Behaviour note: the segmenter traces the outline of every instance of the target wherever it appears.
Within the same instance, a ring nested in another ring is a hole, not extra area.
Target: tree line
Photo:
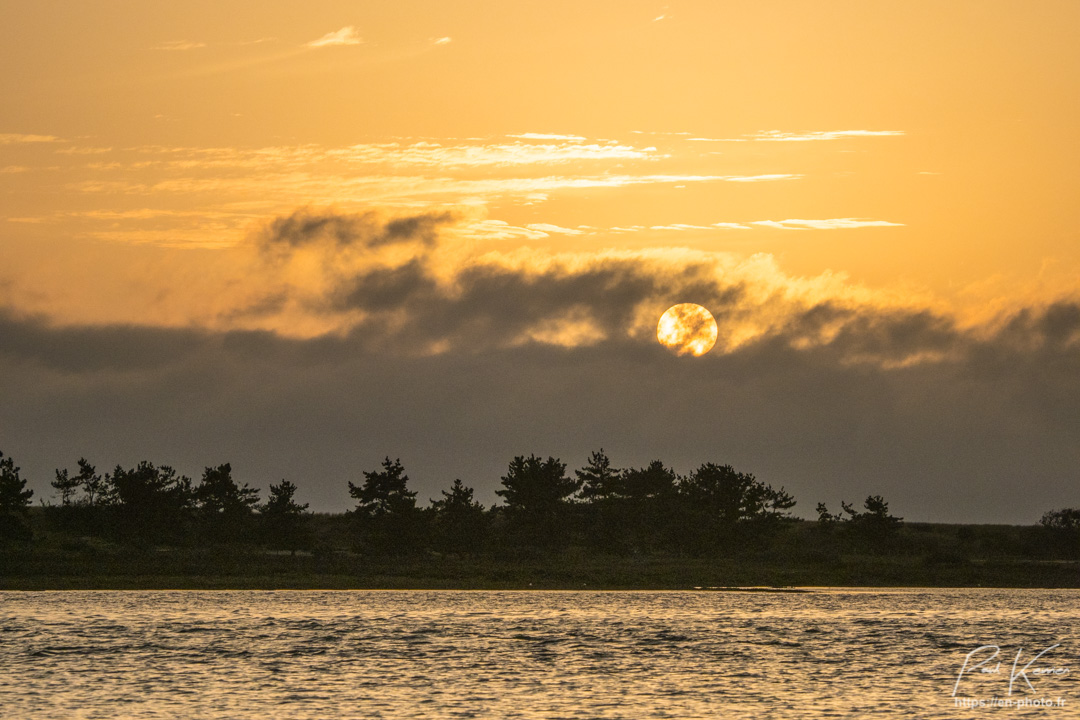
[[[429,550],[459,553],[477,553],[507,547],[553,550],[575,545],[622,553],[671,553],[701,555],[766,541],[776,529],[794,520],[795,497],[731,466],[707,462],[683,476],[657,460],[639,468],[616,468],[602,449],[591,453],[585,466],[568,473],[567,464],[554,457],[516,456],[511,460],[496,492],[502,502],[487,508],[474,498],[474,490],[458,479],[422,508],[400,460],[385,458],[379,467],[346,484],[355,506],[346,513],[354,549],[367,553],[398,554]],[[118,465],[104,474],[83,457],[75,470],[57,469],[52,483],[56,502],[41,507],[53,527],[64,533],[142,545],[245,544],[292,551],[310,549],[314,544],[307,505],[295,501],[296,485],[286,480],[271,485],[264,502],[259,489],[235,482],[230,463],[205,468],[197,482],[167,466],[144,461],[129,469]],[[822,532],[839,534],[870,547],[887,545],[902,524],[881,495],[871,495],[860,509],[844,501],[838,514],[818,503],[816,524]],[[0,540],[32,541],[28,512],[33,496],[13,459],[0,453]],[[1072,542],[1080,537],[1080,510],[1066,509],[1047,512],[1040,523],[1060,542]]]
[[[551,550],[577,544],[615,552],[712,553],[734,543],[759,541],[782,524],[795,519],[791,512],[797,501],[782,487],[778,489],[730,466],[708,462],[681,476],[658,460],[639,468],[616,468],[602,449],[591,454],[585,466],[568,473],[567,464],[554,457],[518,456],[511,460],[496,492],[502,503],[486,508],[474,498],[474,490],[458,479],[422,508],[401,462],[387,457],[379,467],[346,484],[356,506],[347,513],[355,549],[365,552],[392,554],[431,550],[469,554],[506,546]],[[137,544],[256,544],[278,549],[301,550],[312,547],[307,507],[295,501],[296,485],[286,480],[270,485],[267,500],[261,500],[259,489],[235,482],[230,463],[206,468],[197,482],[167,466],[144,461],[129,469],[118,465],[104,474],[83,457],[75,470],[57,469],[52,484],[57,501],[42,508],[59,531]],[[33,496],[12,459],[0,453],[0,538],[28,541],[33,538],[26,515]],[[822,503],[817,508],[822,529],[840,528],[873,540],[884,540],[901,525],[881,496],[870,496],[860,511],[843,502],[842,513],[832,515]]]

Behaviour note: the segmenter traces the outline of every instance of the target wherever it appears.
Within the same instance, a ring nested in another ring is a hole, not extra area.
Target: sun
[[[657,325],[657,338],[659,342],[677,354],[699,356],[703,355],[713,348],[718,336],[717,324],[713,316],[705,307],[692,303],[682,303],[673,306],[663,313]]]

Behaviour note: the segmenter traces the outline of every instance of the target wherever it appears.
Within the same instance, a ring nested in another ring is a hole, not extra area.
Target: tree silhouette
[[[175,541],[183,537],[193,504],[194,496],[190,478],[177,474],[173,468],[164,465],[157,467],[147,461],[141,461],[137,467],[127,470],[117,465],[112,475],[106,478],[108,485],[106,497],[116,519],[116,532],[129,541]]]
[[[79,473],[76,477],[80,482],[83,492],[83,502],[89,507],[95,507],[100,503],[107,488],[104,478],[96,472],[96,468],[84,458],[78,459]]]
[[[1040,525],[1049,530],[1066,533],[1080,535],[1080,509],[1068,508],[1063,509],[1047,511],[1040,520]]]
[[[227,463],[214,467],[205,468],[200,484],[194,491],[194,499],[197,505],[199,517],[204,532],[209,539],[220,542],[234,541],[246,536],[252,524],[253,512],[259,501],[259,490],[246,485],[238,486],[231,476],[231,465]]]
[[[389,552],[400,552],[415,549],[420,537],[420,520],[415,498],[417,493],[407,489],[408,478],[399,459],[392,461],[386,456],[380,471],[363,472],[364,482],[362,486],[348,482],[350,496],[357,500],[357,505],[353,512],[359,522],[362,540],[372,549]]]
[[[630,468],[623,471],[617,481],[615,495],[616,518],[624,540],[628,547],[635,550],[654,550],[668,545],[672,542],[677,531],[675,525],[678,521],[678,477],[674,471],[664,466],[660,460],[655,460],[643,468]]]
[[[587,502],[605,499],[611,496],[615,491],[620,475],[620,470],[612,467],[609,459],[602,448],[590,455],[588,463],[584,468],[575,471],[580,490],[580,498]]]
[[[902,518],[892,516],[888,510],[888,504],[880,494],[867,497],[864,503],[865,511],[856,511],[849,503],[841,502],[842,510],[849,516],[848,521],[857,526],[862,526],[892,530],[898,527],[902,522]]]
[[[679,491],[697,507],[703,509],[711,519],[719,524],[729,526],[743,520],[766,520],[789,516],[788,510],[797,503],[783,488],[777,490],[759,481],[751,474],[737,472],[729,465],[722,466],[706,462],[680,484]]]
[[[882,496],[878,495],[867,496],[864,502],[865,511],[858,511],[849,503],[842,501],[841,506],[844,514],[848,516],[843,522],[844,526],[855,535],[859,541],[876,550],[883,550],[892,537],[902,524],[902,518],[892,516],[889,512],[887,503]]]
[[[5,457],[0,451],[0,538],[19,540],[28,540],[32,538],[32,533],[27,522],[27,510],[34,492],[25,488],[27,481],[19,476],[20,467],[15,466],[12,457]]]
[[[787,511],[797,503],[783,488],[775,490],[770,486],[757,480],[753,475],[735,471],[731,466],[706,463],[680,482],[679,493],[683,500],[684,514],[689,521],[688,527],[692,549],[700,551],[733,538],[738,523],[749,521],[758,525],[790,516]]]
[[[495,492],[506,501],[506,513],[511,525],[511,531],[519,541],[536,545],[549,545],[565,541],[569,528],[568,500],[579,488],[579,482],[566,476],[566,464],[550,456],[545,462],[533,454],[527,458],[518,455],[510,463],[506,475],[501,478],[503,489]]]
[[[309,507],[307,503],[300,505],[293,500],[297,485],[283,479],[279,485],[269,485],[269,500],[261,509],[260,518],[264,541],[272,547],[294,551],[305,548],[310,541],[304,520],[304,512]]]
[[[67,507],[71,505],[77,491],[82,485],[81,479],[77,476],[71,477],[68,470],[66,468],[62,470],[58,469],[55,470],[55,479],[49,484],[59,493],[62,507]]]
[[[455,479],[449,491],[441,491],[442,499],[431,501],[433,516],[433,540],[437,548],[458,552],[475,552],[483,547],[487,532],[487,518],[482,505],[474,500],[474,492],[472,488],[464,486],[460,479]]]
[[[98,534],[105,524],[101,504],[107,489],[107,482],[85,458],[79,458],[78,463],[79,472],[72,476],[67,469],[57,469],[51,485],[60,494],[61,506],[55,513],[51,513],[59,527],[68,532],[81,534],[85,533]]]

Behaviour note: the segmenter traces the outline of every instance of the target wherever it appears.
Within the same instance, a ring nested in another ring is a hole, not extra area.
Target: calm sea
[[[794,594],[711,592],[196,591],[0,592],[0,718],[160,718],[628,718],[1023,717],[1080,718],[1080,591],[984,590],[833,590]]]

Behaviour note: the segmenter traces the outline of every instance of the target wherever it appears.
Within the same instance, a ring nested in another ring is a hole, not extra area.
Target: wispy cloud
[[[587,139],[583,136],[558,134],[538,133],[509,134],[508,137],[533,140],[555,140],[578,141],[583,141]]]
[[[868,227],[902,227],[904,224],[879,220],[872,220],[860,218],[836,218],[832,219],[790,219],[779,221],[765,220],[752,222],[756,225],[781,229],[795,230],[814,229],[846,229]]]
[[[452,42],[452,38],[448,36],[437,38],[432,40],[432,43],[436,45],[444,45],[448,44]]]
[[[641,148],[617,144],[581,143],[585,138],[570,136],[558,139],[563,141],[540,144],[527,142],[497,143],[470,145],[442,145],[438,143],[424,142],[402,145],[396,143],[356,145],[346,148],[329,151],[329,155],[353,162],[383,163],[437,167],[466,167],[558,164],[573,161],[614,160],[640,160],[660,157],[654,147]],[[553,137],[526,134],[519,137],[535,140],[557,140]]]
[[[114,149],[110,147],[75,146],[72,146],[59,149],[55,151],[57,154],[68,155],[91,155],[110,153]]]
[[[687,142],[720,143],[765,142],[805,142],[838,140],[844,138],[900,136],[905,135],[904,131],[885,130],[881,131],[863,130],[820,131],[800,133],[788,132],[777,130],[769,130],[732,138],[718,138],[698,136],[686,138]]]
[[[60,138],[50,135],[25,134],[9,133],[0,133],[0,145],[31,143],[42,143],[61,142]]]
[[[708,226],[701,226],[689,224],[675,223],[676,224],[666,225],[650,226],[649,230],[658,230],[662,231],[669,230],[679,231],[690,230],[711,230],[712,228]]]
[[[906,134],[902,131],[886,130],[882,131],[860,130],[826,131],[820,131],[804,133],[795,133],[776,130],[758,132],[748,137],[753,140],[758,141],[801,142],[812,141],[826,141],[852,137],[900,136]]]
[[[804,176],[800,174],[764,174],[762,175],[740,176],[729,176],[722,178],[726,181],[733,182],[749,183],[756,182],[766,182],[783,180],[798,179]]]
[[[206,43],[186,40],[178,40],[174,41],[166,41],[158,44],[152,48],[156,50],[173,51],[184,51],[206,47]]]
[[[318,48],[334,46],[341,46],[358,45],[363,43],[362,39],[358,34],[356,28],[352,26],[347,26],[335,31],[327,34],[316,40],[306,43],[305,46],[311,48]]]
[[[534,223],[526,225],[527,229],[539,232],[546,233],[570,235],[581,235],[586,233],[586,229],[567,228],[552,224],[546,223]]]

